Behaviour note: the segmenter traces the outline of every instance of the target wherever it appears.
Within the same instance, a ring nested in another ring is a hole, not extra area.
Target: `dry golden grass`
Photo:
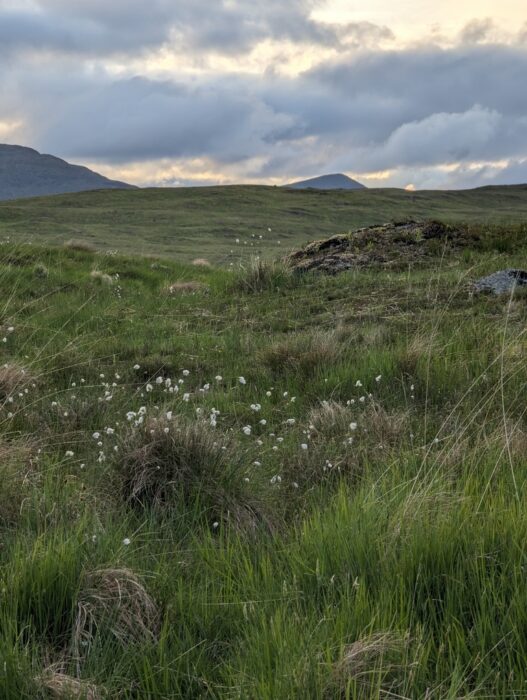
[[[37,686],[46,692],[46,695],[56,700],[102,700],[106,695],[100,688],[89,682],[83,681],[66,674],[60,669],[60,665],[56,664],[46,668],[43,672],[36,680]]]
[[[35,379],[29,370],[15,362],[10,362],[0,366],[0,401],[4,401],[16,392],[22,392],[30,386],[35,383]]]
[[[31,497],[37,494],[40,481],[40,475],[37,468],[37,448],[35,442],[28,440],[16,442],[4,442],[0,444],[0,481],[2,485],[2,490],[0,496],[0,527],[15,527],[19,522],[25,509],[35,507]]]
[[[344,345],[339,342],[334,332],[315,331],[317,332],[292,337],[272,344],[259,352],[257,360],[268,367],[274,374],[278,376],[292,372],[296,372],[305,376],[309,376],[339,360]]]
[[[172,296],[188,294],[193,294],[204,291],[207,289],[206,285],[198,281],[180,281],[169,284],[165,289],[165,293]]]
[[[397,410],[388,411],[378,403],[370,400],[366,405],[361,417],[361,423],[365,428],[369,437],[369,441],[373,440],[374,443],[392,447],[400,444],[401,440],[405,441],[409,438],[410,428],[409,430],[410,416],[409,412],[401,409]]]
[[[353,419],[354,414],[349,407],[335,401],[325,401],[318,406],[312,408],[308,416],[308,424],[314,441],[322,440],[326,440],[330,438],[343,436],[349,433],[349,426]]]
[[[360,697],[375,697],[370,694],[376,692],[380,687],[384,689],[383,697],[401,697],[396,695],[391,695],[390,691],[394,691],[397,685],[397,673],[403,668],[404,654],[409,639],[388,632],[376,634],[360,639],[345,647],[339,660],[334,666],[329,686],[326,693],[327,698],[341,698],[350,697],[349,692],[350,682],[361,693]]]
[[[199,267],[209,268],[212,267],[210,261],[204,258],[197,258],[192,261],[192,265]]]
[[[96,253],[97,251],[94,245],[87,241],[79,239],[70,239],[64,243],[64,247],[67,249],[80,252],[91,253]]]
[[[159,630],[159,611],[156,604],[137,575],[128,568],[107,568],[88,572],[85,576],[77,604],[72,646],[76,658],[81,659],[89,652],[95,636],[102,630],[108,631],[124,646],[134,643],[141,643],[155,641]]]
[[[112,286],[114,283],[114,279],[109,275],[99,270],[95,269],[90,274],[91,279],[96,282],[102,285],[108,286]]]

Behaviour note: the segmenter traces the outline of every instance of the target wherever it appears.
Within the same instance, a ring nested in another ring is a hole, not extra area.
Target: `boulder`
[[[523,286],[527,285],[527,271],[515,269],[508,269],[499,271],[475,281],[473,286],[476,293],[492,293],[497,295],[506,294],[511,294],[516,286]]]

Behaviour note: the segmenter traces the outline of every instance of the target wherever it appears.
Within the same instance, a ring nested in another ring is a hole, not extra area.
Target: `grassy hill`
[[[411,217],[474,222],[481,224],[505,224],[523,221],[527,218],[527,186],[492,187],[463,191],[408,192],[388,189],[344,192],[288,190],[280,188],[248,186],[90,192],[0,203],[0,236],[20,241],[59,243],[69,239],[81,238],[107,250],[116,249],[125,253],[155,253],[187,262],[199,255],[217,263],[227,264],[256,255],[274,257],[311,240],[363,226]]]
[[[442,252],[415,270],[369,268],[332,277],[290,274],[278,265],[229,270],[65,248],[3,243],[0,258],[0,286],[3,302],[0,320],[0,696],[4,698],[255,698],[266,700],[301,698],[443,698],[520,697],[526,690],[527,608],[527,542],[526,297],[471,296],[466,283],[478,274],[524,265],[527,243],[519,227],[516,236],[492,234],[482,246]],[[119,235],[118,221],[129,220],[131,229],[120,232],[131,248],[140,230],[150,251],[163,230],[167,248],[189,220],[184,256],[190,256],[191,231],[220,252],[235,223],[250,236],[250,221],[290,230],[289,242],[319,230],[341,202],[339,229],[347,215],[375,217],[373,200],[401,208],[402,192],[369,193],[361,215],[346,196],[291,195],[269,190],[92,194],[21,203],[2,208],[4,227],[11,211],[11,234],[34,217],[44,238],[82,236]],[[476,215],[476,204],[494,197],[508,216],[520,217],[524,192],[513,189],[443,196],[458,200],[455,214]],[[305,234],[292,213],[280,224],[280,212],[294,201],[313,228]],[[243,202],[220,234],[219,223],[229,197]],[[211,234],[206,233],[206,212],[216,212]],[[131,202],[142,203],[134,217]]]

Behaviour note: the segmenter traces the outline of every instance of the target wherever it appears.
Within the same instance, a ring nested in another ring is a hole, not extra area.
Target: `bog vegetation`
[[[501,268],[522,267],[527,247],[524,230],[482,229],[486,245],[439,252],[435,259],[386,271],[373,266],[335,276],[292,273],[281,265],[246,261],[235,269],[101,253],[77,240],[56,249],[4,242],[0,250],[1,327],[0,338],[0,698],[251,698],[267,700],[298,698],[467,698],[523,696],[527,685],[527,543],[526,296],[472,296],[469,280]]]

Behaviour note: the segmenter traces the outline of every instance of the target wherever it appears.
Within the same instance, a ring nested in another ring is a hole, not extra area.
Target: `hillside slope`
[[[0,144],[0,200],[8,200],[20,198],[99,189],[129,189],[133,187],[125,183],[111,180],[82,166],[72,165],[61,159],[51,155],[41,154],[34,149],[15,145]]]
[[[124,252],[163,254],[182,260],[191,260],[198,255],[226,264],[258,254],[268,257],[280,255],[311,241],[364,226],[380,224],[393,220],[440,218],[445,221],[461,221],[487,224],[523,222],[527,220],[527,186],[492,187],[462,191],[433,191],[411,192],[393,189],[371,189],[351,191],[289,190],[277,187],[234,186],[226,187],[120,190],[63,195],[0,203],[0,237],[10,236],[14,240],[28,240],[59,243],[71,238],[83,238],[104,249],[117,249]]]

